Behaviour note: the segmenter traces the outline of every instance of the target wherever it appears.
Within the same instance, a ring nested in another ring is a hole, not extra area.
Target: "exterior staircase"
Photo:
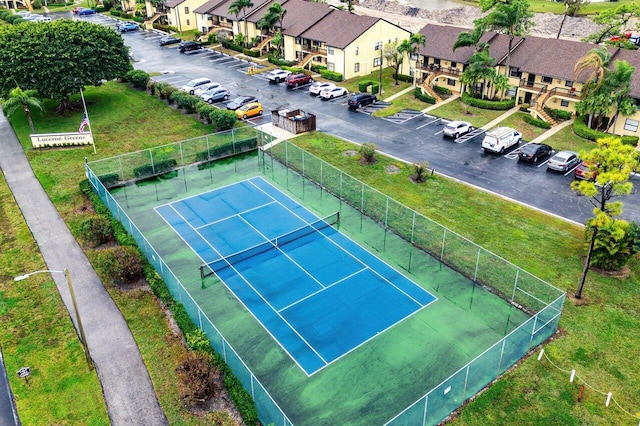
[[[553,128],[555,126],[559,123],[551,117],[544,109],[544,105],[553,93],[549,91],[544,94],[541,99],[538,100],[530,107],[534,114],[534,117],[539,118],[545,121],[550,123]]]
[[[151,18],[144,22],[145,28],[146,29],[148,30],[153,29],[153,23],[162,16],[166,15],[166,12],[156,12]]]
[[[301,67],[299,68],[303,68],[309,63],[310,63],[313,58],[313,57],[318,55],[318,53],[312,52],[310,53],[309,53],[299,62],[297,66]]]
[[[432,87],[431,84],[437,75],[436,73],[430,73],[425,80],[421,86],[420,86],[424,94],[425,92],[436,99],[436,103],[439,103],[443,101],[443,100],[435,91]]]
[[[256,49],[262,53],[262,51],[269,43],[273,38],[274,37],[270,36],[261,41],[255,48]]]

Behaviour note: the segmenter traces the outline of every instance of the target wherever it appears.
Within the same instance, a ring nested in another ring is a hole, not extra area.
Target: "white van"
[[[211,80],[207,78],[200,78],[189,81],[186,85],[182,86],[180,90],[184,91],[192,95],[193,95],[195,90],[206,84],[211,83]]]
[[[522,137],[521,133],[509,127],[499,127],[486,133],[482,143],[482,147],[485,152],[503,153],[508,148],[519,143]]]

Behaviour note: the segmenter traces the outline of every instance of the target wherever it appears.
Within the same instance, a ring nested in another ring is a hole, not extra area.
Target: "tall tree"
[[[486,90],[485,91],[487,81],[493,81],[496,75],[495,64],[496,63],[495,59],[491,57],[488,51],[479,51],[481,52],[476,52],[470,57],[468,65],[461,76],[461,82],[467,86],[467,90],[475,97],[478,97],[478,83],[482,81],[483,82],[481,96],[484,99]]]
[[[415,62],[414,81],[414,85],[416,85],[419,66],[419,57],[420,59],[419,51],[420,47],[426,46],[426,35],[418,33],[412,33],[409,39],[409,42],[411,46],[411,54],[415,56],[416,64]]]
[[[599,90],[604,83],[607,70],[611,55],[607,48],[602,46],[591,50],[584,56],[578,60],[574,67],[574,80],[580,81],[582,78],[584,82],[582,92],[582,101],[577,103],[576,108],[582,110],[578,112],[589,114],[588,124],[591,128],[594,115],[599,112],[609,108],[604,106],[610,101],[607,96],[603,97]]]
[[[486,26],[485,20],[481,18],[474,21],[474,30],[470,32],[463,32],[459,33],[456,41],[453,46],[453,52],[459,48],[473,46],[476,52],[482,50],[488,49],[488,43],[481,43],[481,39],[484,34]]]
[[[229,6],[228,12],[235,15],[237,20],[240,13],[243,13],[242,21],[244,21],[245,30],[244,34],[245,38],[245,44],[248,39],[248,23],[246,19],[247,8],[248,9],[252,8],[255,5],[249,0],[234,0]],[[239,29],[239,22],[238,27]]]
[[[122,36],[112,29],[84,21],[63,19],[54,21],[45,25],[7,25],[0,28],[0,97],[6,98],[17,85],[24,90],[36,90],[41,97],[60,101],[59,111],[74,108],[69,99],[71,95],[79,92],[80,88],[90,85],[99,85],[103,82],[123,77],[131,68],[128,49],[124,44]]]
[[[483,12],[490,12],[483,18],[488,29],[494,30],[506,34],[509,40],[508,45],[508,50],[506,56],[506,64],[505,75],[509,75],[510,58],[514,37],[526,35],[534,24],[533,17],[533,13],[529,11],[529,4],[527,0],[481,0],[480,4]]]
[[[37,91],[33,90],[29,90],[23,91],[19,86],[10,91],[8,99],[2,103],[3,110],[7,117],[9,117],[15,113],[21,107],[27,118],[32,134],[35,133],[35,128],[32,120],[31,109],[37,109],[44,111],[42,103],[37,96]]]
[[[626,29],[628,24],[632,19],[640,17],[640,4],[636,3],[623,4],[614,9],[603,10],[592,20],[599,25],[599,30],[595,33],[588,36],[583,41],[591,42],[599,44],[610,39],[611,37],[620,35]]]
[[[614,127],[619,115],[626,116],[632,115],[638,110],[635,101],[628,95],[631,91],[631,81],[636,68],[632,66],[626,61],[615,61],[613,70],[608,73],[605,85],[609,86],[611,90],[612,106],[615,110],[614,115],[610,121],[607,131]]]
[[[394,67],[395,73],[395,84],[398,85],[398,75],[400,67],[404,61],[405,53],[408,51],[404,50],[408,47],[410,50],[410,46],[406,39],[403,42],[393,41],[384,45],[383,54],[388,63]]]
[[[591,262],[593,252],[600,228],[612,227],[616,217],[622,213],[623,204],[619,201],[611,201],[614,197],[627,195],[631,193],[633,185],[629,180],[631,173],[640,167],[639,157],[633,146],[622,144],[621,139],[612,137],[597,140],[597,147],[589,152],[581,152],[581,158],[587,163],[594,177],[592,181],[585,180],[581,181],[574,181],[571,185],[571,189],[590,198],[594,208],[593,212],[594,217],[588,221],[587,226],[590,232],[589,245],[582,275],[575,294],[576,298],[581,299],[586,278]]]

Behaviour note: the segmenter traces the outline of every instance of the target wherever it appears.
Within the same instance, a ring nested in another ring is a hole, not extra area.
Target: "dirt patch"
[[[572,302],[575,306],[586,306],[590,304],[591,303],[589,299],[583,294],[580,299],[576,298],[574,292],[567,292],[566,294],[566,298]]]
[[[389,165],[385,167],[385,171],[387,174],[391,174],[391,175],[400,173],[401,169],[398,166],[394,165]]]
[[[600,275],[607,277],[619,278],[623,279],[628,277],[630,274],[630,266],[625,266],[620,269],[614,271],[610,271],[592,267],[589,269]]]
[[[348,157],[352,157],[357,155],[358,153],[358,151],[354,150],[349,150],[344,152],[343,151],[343,156]]]

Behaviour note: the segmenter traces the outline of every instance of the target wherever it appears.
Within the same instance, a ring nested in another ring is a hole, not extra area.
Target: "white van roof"
[[[487,132],[487,135],[495,137],[499,137],[505,134],[511,133],[515,132],[515,129],[508,127],[499,127]]]

